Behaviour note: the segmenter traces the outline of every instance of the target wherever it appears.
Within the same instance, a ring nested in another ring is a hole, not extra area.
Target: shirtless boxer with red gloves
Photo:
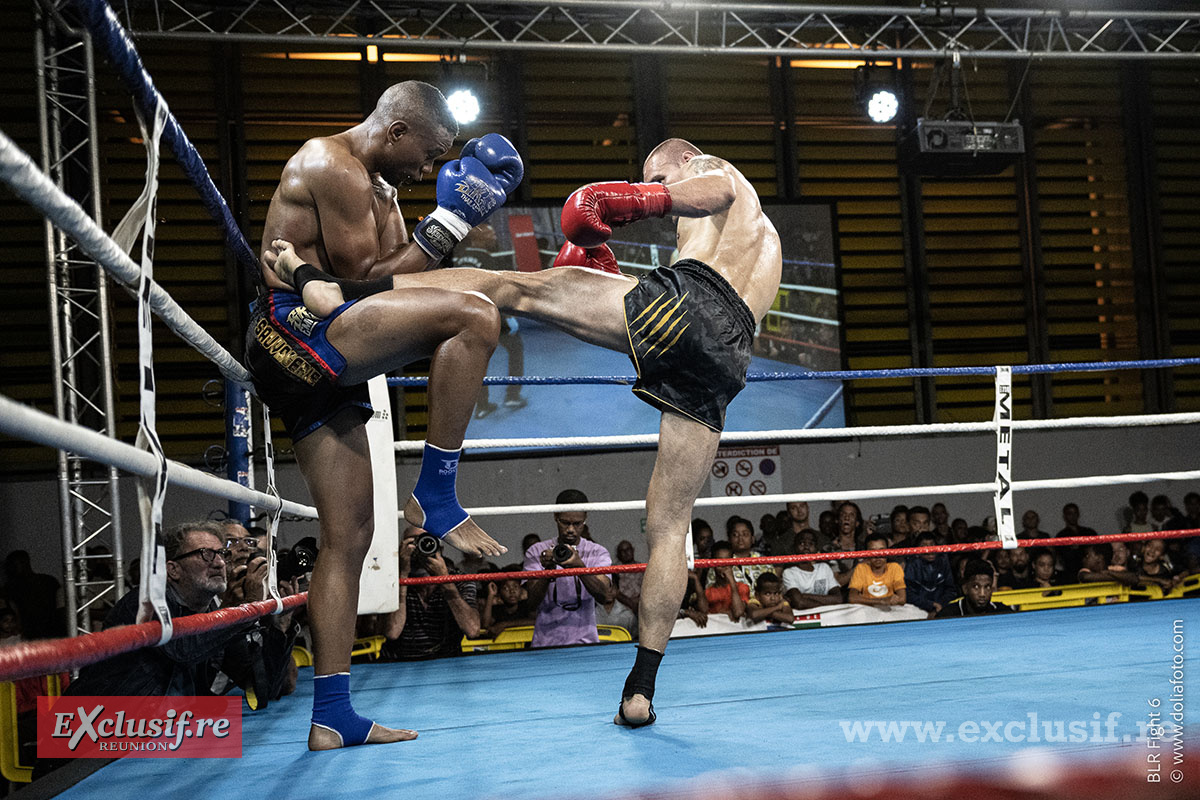
[[[733,166],[680,139],[668,139],[645,160],[643,184],[597,183],[577,189],[564,208],[561,225],[568,239],[551,270],[535,273],[454,270],[397,277],[395,283],[481,291],[505,312],[544,320],[583,340],[630,355],[639,376],[633,392],[662,411],[658,453],[647,495],[647,531],[650,554],[639,605],[640,640],[635,664],[625,684],[615,723],[638,727],[655,721],[652,702],[657,671],[686,586],[685,545],[693,504],[707,478],[724,423],[725,408],[744,385],[754,329],[776,298],[781,274],[780,240],[750,183]],[[667,214],[677,218],[678,261],[637,279],[615,273],[616,261],[606,243],[613,226]],[[336,288],[327,285],[304,294],[314,312],[341,296]],[[285,249],[275,270],[286,278],[299,260]]]
[[[389,87],[365,122],[338,134],[310,140],[287,162],[267,213],[263,243],[280,238],[293,242],[298,265],[290,286],[268,269],[276,254],[264,245],[263,288],[255,305],[246,344],[246,359],[259,397],[281,417],[293,440],[296,457],[320,517],[321,549],[312,577],[309,604],[315,654],[314,704],[308,746],[314,750],[412,739],[416,732],[382,727],[356,714],[349,699],[349,671],[360,576],[373,531],[373,483],[364,422],[371,416],[365,381],[421,358],[432,357],[429,431],[419,479],[404,509],[405,518],[468,553],[495,556],[506,551],[472,521],[457,500],[455,482],[461,443],[499,331],[499,312],[487,298],[436,288],[394,286],[392,276],[422,270],[442,259],[473,228],[504,202],[523,177],[522,160],[505,138],[495,133],[465,144],[460,158],[444,164],[437,181],[437,207],[416,228],[411,243],[396,201],[396,187],[419,180],[454,141],[458,128],[442,94],[432,85],[411,81]],[[317,316],[303,305],[300,295],[310,282],[346,288],[336,304]]]

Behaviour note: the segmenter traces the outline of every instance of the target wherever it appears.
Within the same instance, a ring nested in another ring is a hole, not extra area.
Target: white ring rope
[[[995,423],[990,422],[937,423],[918,425],[869,426],[846,428],[808,428],[764,431],[724,432],[721,437],[721,444],[754,443],[766,441],[781,443],[800,441],[887,437],[891,436],[981,433],[995,434]],[[656,434],[527,438],[497,438],[469,439],[464,442],[464,450],[481,450],[507,448],[563,449],[570,448],[653,446],[659,442]],[[1011,427],[1017,430],[1060,430],[1084,428],[1153,427],[1200,423],[1200,412],[1166,414],[1080,417],[1040,420],[1012,420]],[[416,454],[422,452],[423,440],[396,441],[395,448],[401,454]]]
[[[9,137],[0,130],[0,178],[22,199],[39,210],[59,228],[75,239],[83,250],[130,291],[135,291],[141,270],[129,257],[83,210],[78,204],[61,191]],[[249,387],[250,375],[234,357],[197,323],[157,284],[151,284],[150,303],[159,318],[173,331],[216,365],[227,378]]]
[[[939,495],[957,495],[977,493],[991,494],[995,487],[994,481],[964,484],[812,492],[781,494],[697,498],[695,507],[712,507],[742,505],[769,504],[775,505],[790,502],[811,502]],[[1200,470],[1174,472],[1081,477],[1011,482],[1012,491],[1118,485],[1159,480],[1200,480]],[[582,504],[545,504],[479,507],[466,509],[472,516],[497,516],[515,514],[538,514],[579,511],[628,511],[645,509],[644,500],[594,502]]]
[[[79,427],[0,395],[0,432],[25,440],[76,453],[140,476],[154,476],[158,460],[152,454],[94,431]],[[174,461],[169,461],[168,485],[188,488],[205,494],[270,510],[280,507],[284,513],[316,519],[316,508],[285,500],[280,501],[266,494]]]

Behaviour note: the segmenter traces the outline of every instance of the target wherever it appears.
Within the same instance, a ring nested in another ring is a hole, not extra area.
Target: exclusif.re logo
[[[114,756],[163,758],[180,757],[241,757],[241,703],[239,697],[126,697],[80,696],[48,697],[38,697],[38,757],[43,758],[110,758]]]

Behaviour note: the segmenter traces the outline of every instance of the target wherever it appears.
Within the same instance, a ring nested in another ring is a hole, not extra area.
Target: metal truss
[[[52,376],[56,414],[60,419],[115,437],[115,427],[111,330],[106,274],[76,244],[47,221],[45,225],[47,270],[50,303]],[[93,53],[90,39],[66,26],[56,14],[38,11],[40,21],[34,36],[37,68],[42,169],[62,189],[100,220]],[[91,631],[92,609],[116,602],[124,582],[117,468],[96,466],[78,455],[59,450],[58,469],[65,589],[69,636]]]
[[[452,55],[468,52],[509,50],[578,52],[757,55],[812,58],[846,58],[853,50],[879,58],[939,58],[953,51],[976,59],[1105,60],[1200,58],[1200,12],[1059,10],[1021,10],[958,8],[934,0],[919,7],[804,5],[800,4],[622,0],[522,0],[455,2],[451,0],[354,0],[350,2],[300,2],[268,0],[201,2],[194,0],[125,0],[118,9],[123,23],[140,38],[213,39],[292,46],[317,44],[345,49],[376,45],[384,49],[440,51]]]

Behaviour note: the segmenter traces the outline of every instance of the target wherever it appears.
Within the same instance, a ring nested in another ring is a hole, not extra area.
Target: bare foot
[[[641,694],[636,694],[631,697],[623,699],[621,707],[624,717],[619,713],[615,716],[613,722],[618,725],[636,728],[653,722],[652,717],[653,713],[650,701]]]
[[[473,555],[498,556],[507,552],[507,548],[499,544],[469,517],[441,538],[445,541],[462,552]],[[425,516],[415,498],[411,496],[404,507],[404,519],[410,524],[417,527],[424,527]]]
[[[469,518],[443,537],[446,542],[465,553],[489,556],[498,556],[507,552],[507,548],[501,545],[475,524],[473,520]]]
[[[264,264],[275,273],[278,278],[294,288],[294,271],[305,262],[296,254],[292,243],[282,239],[276,239],[271,242],[272,249],[263,254]]]
[[[345,302],[341,288],[335,282],[321,281],[308,281],[302,292],[302,300],[310,312],[320,318],[328,317]],[[283,282],[295,288],[294,271],[305,263],[296,253],[292,244],[286,240],[276,239],[272,241],[273,250],[264,254],[264,262]]]
[[[413,740],[419,736],[415,730],[386,728],[377,724],[373,724],[365,744],[381,744]],[[333,731],[323,727],[311,725],[308,740],[308,750],[313,751],[339,749],[344,746],[339,735]]]

